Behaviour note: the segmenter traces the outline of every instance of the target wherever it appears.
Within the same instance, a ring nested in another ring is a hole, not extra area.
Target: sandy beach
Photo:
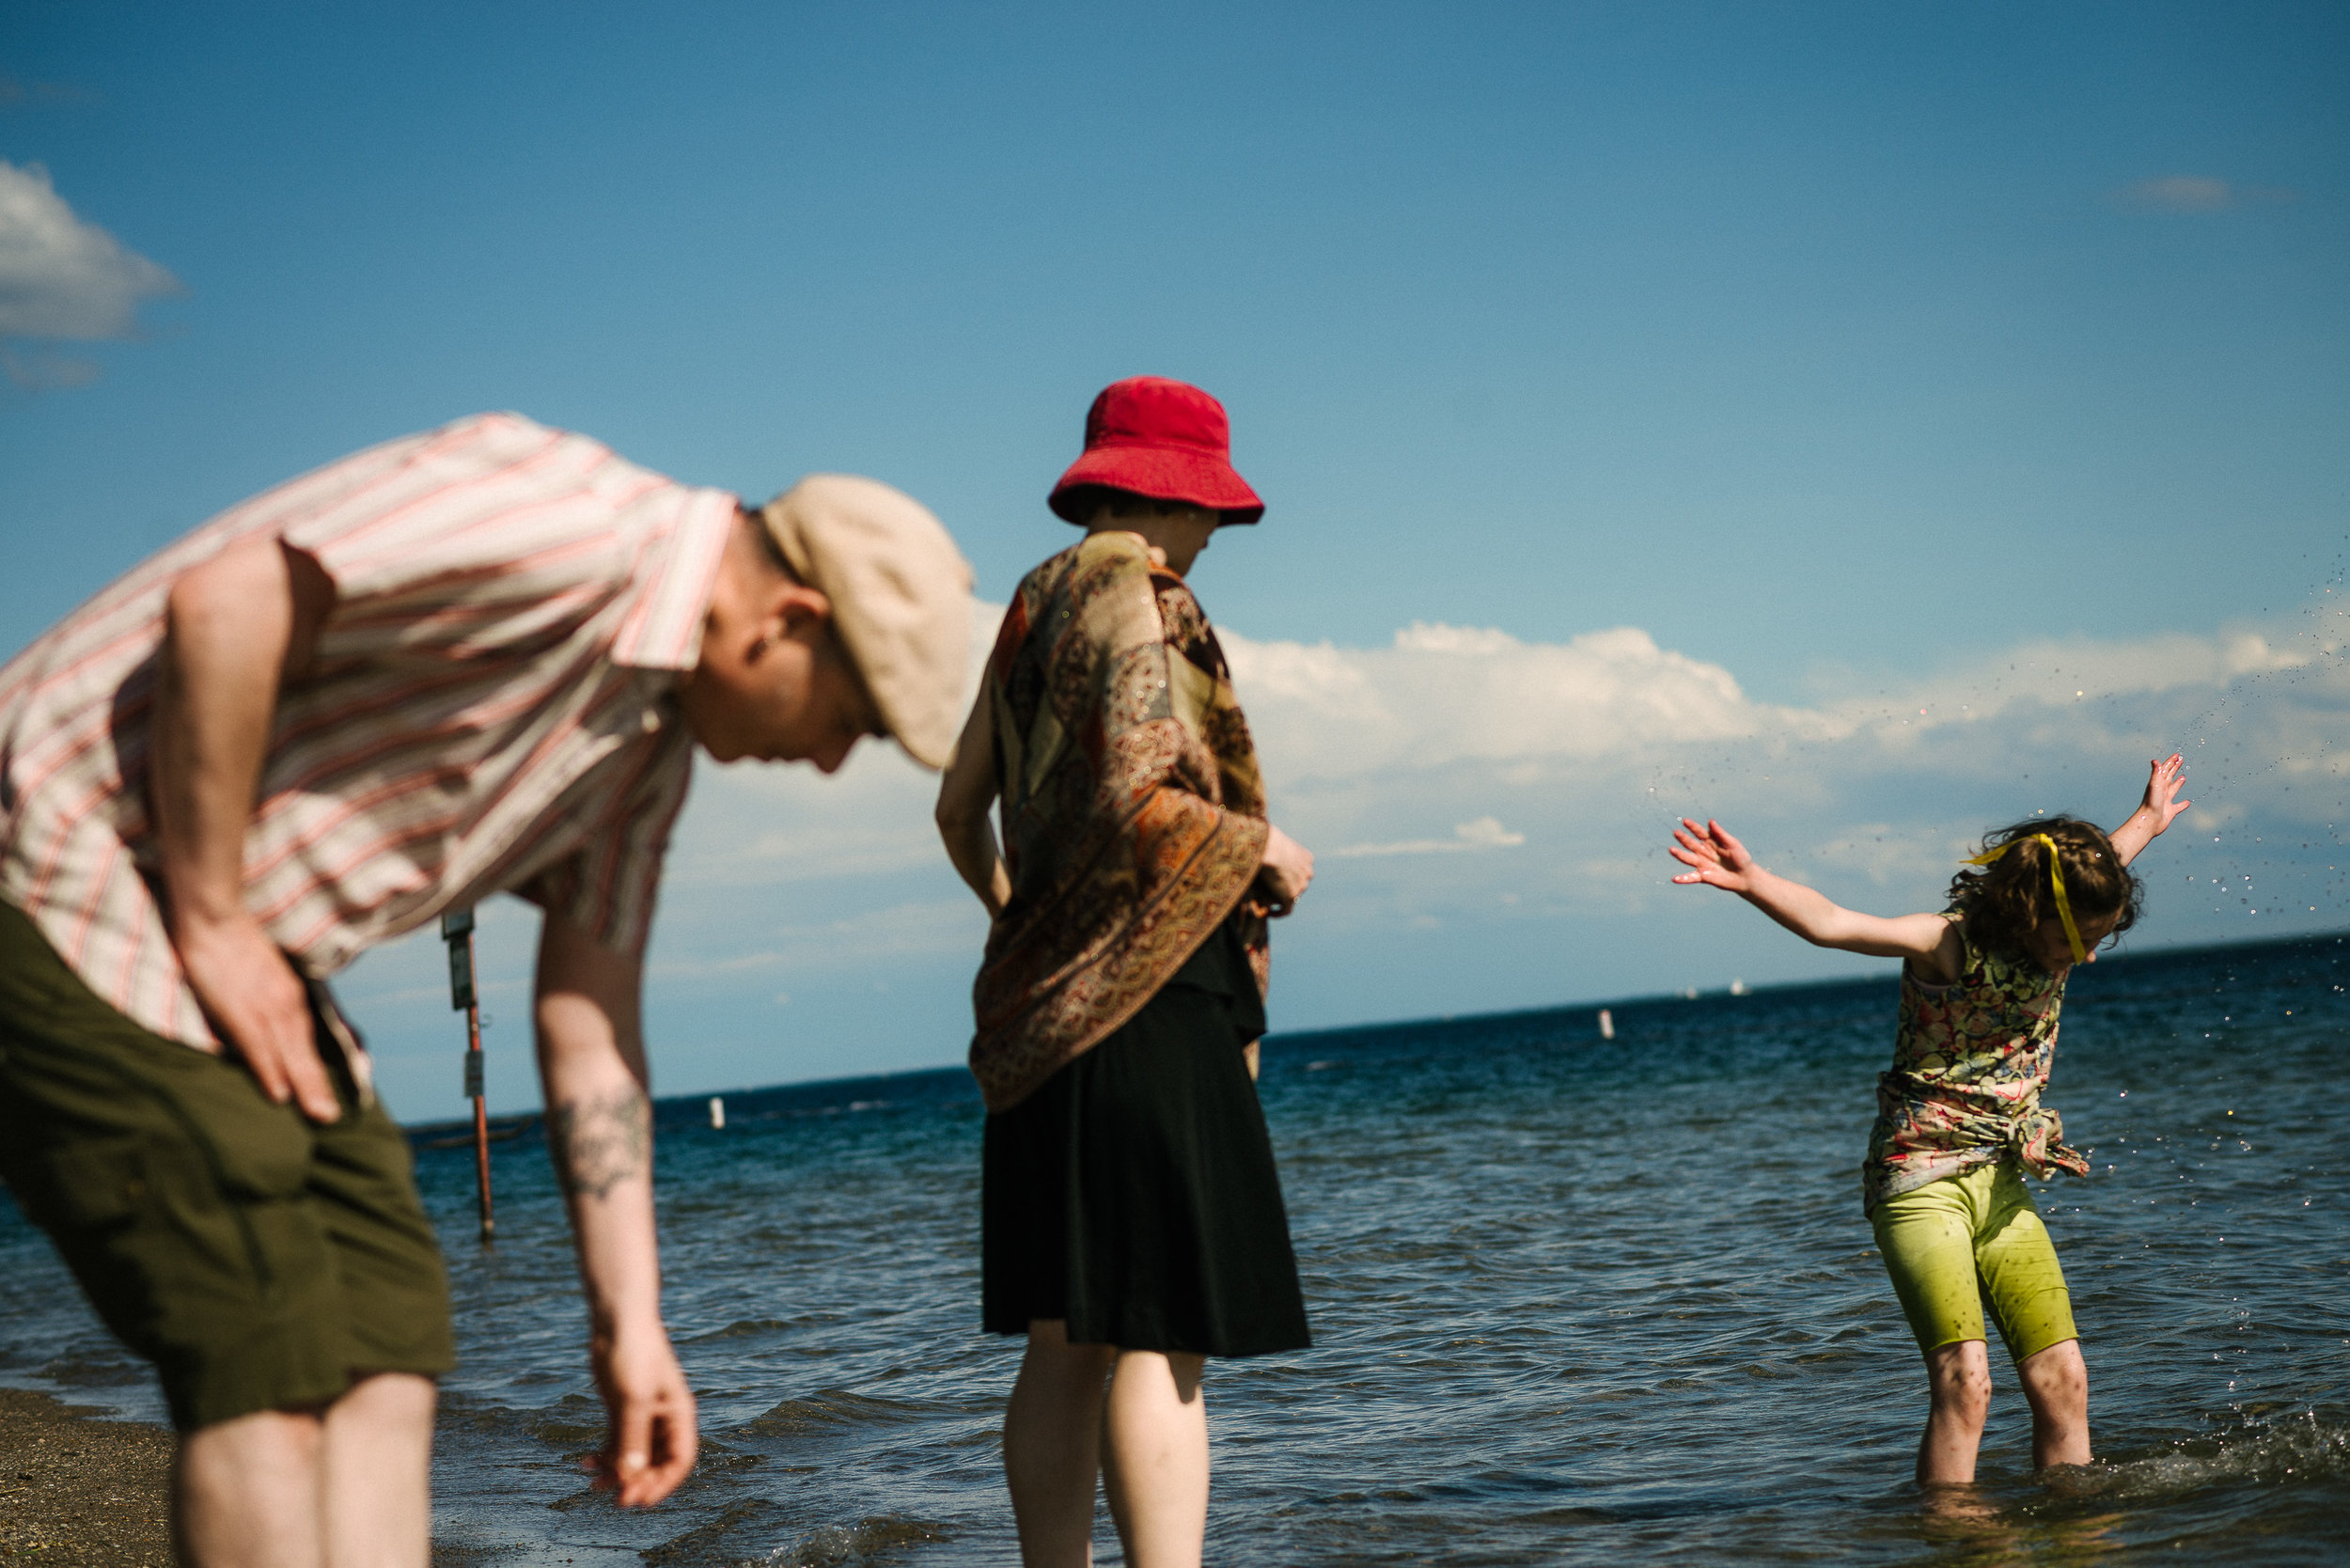
[[[172,1561],[168,1517],[168,1473],[175,1448],[173,1434],[152,1425],[99,1419],[85,1407],[66,1405],[44,1394],[0,1387],[0,1562],[89,1565],[93,1568],[168,1568]]]

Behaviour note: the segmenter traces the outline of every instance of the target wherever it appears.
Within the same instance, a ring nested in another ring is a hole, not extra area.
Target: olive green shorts
[[[2066,1284],[2049,1234],[2013,1160],[2004,1160],[1884,1200],[1873,1212],[1872,1226],[1889,1275],[1921,1352],[1954,1342],[1985,1340],[1985,1315],[1996,1325],[2012,1358],[2018,1361],[2077,1336]]]
[[[321,1035],[321,1046],[345,1111],[326,1126],[269,1100],[243,1067],[146,1031],[88,991],[20,910],[0,902],[0,1173],[32,1220],[46,1231],[107,1327],[157,1369],[175,1425],[186,1431],[262,1410],[313,1407],[341,1395],[357,1375],[386,1371],[438,1376],[453,1364],[447,1290],[435,1238],[415,1194],[407,1140],[378,1104],[361,1103],[340,1052]]]

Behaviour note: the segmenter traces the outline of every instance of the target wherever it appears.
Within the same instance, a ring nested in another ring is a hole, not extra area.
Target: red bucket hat
[[[1158,499],[1187,502],[1223,511],[1225,523],[1254,524],[1262,516],[1263,502],[1230,463],[1229,418],[1222,404],[1206,391],[1176,380],[1145,376],[1115,382],[1096,398],[1087,416],[1084,453],[1060,478],[1047,502],[1056,514],[1074,524],[1088,521],[1070,510],[1073,491],[1099,485]]]

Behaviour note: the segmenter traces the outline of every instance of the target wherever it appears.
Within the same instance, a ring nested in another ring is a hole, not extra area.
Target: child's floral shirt
[[[1962,974],[1950,985],[1929,985],[1904,972],[1893,1065],[1878,1081],[1878,1112],[1863,1168],[1864,1211],[1898,1194],[2013,1156],[2032,1175],[2089,1174],[2085,1156],[2063,1144],[2060,1117],[2039,1101],[2050,1074],[2065,982],[2025,955],[1986,951],[1967,942]]]

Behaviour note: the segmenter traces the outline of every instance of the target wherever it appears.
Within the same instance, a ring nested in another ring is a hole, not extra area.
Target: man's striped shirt
[[[323,978],[367,949],[498,890],[517,890],[624,952],[639,949],[651,916],[662,856],[689,780],[692,745],[672,694],[680,673],[692,669],[736,500],[632,466],[596,442],[506,414],[481,416],[357,453],[234,507],[118,580],[0,670],[0,898],[23,909],[97,995],[149,1030],[210,1050],[218,1047],[166,937],[146,770],[167,594],[175,577],[238,540],[274,536],[316,558],[337,590],[309,671],[281,691],[244,856],[245,905],[303,971]]]

